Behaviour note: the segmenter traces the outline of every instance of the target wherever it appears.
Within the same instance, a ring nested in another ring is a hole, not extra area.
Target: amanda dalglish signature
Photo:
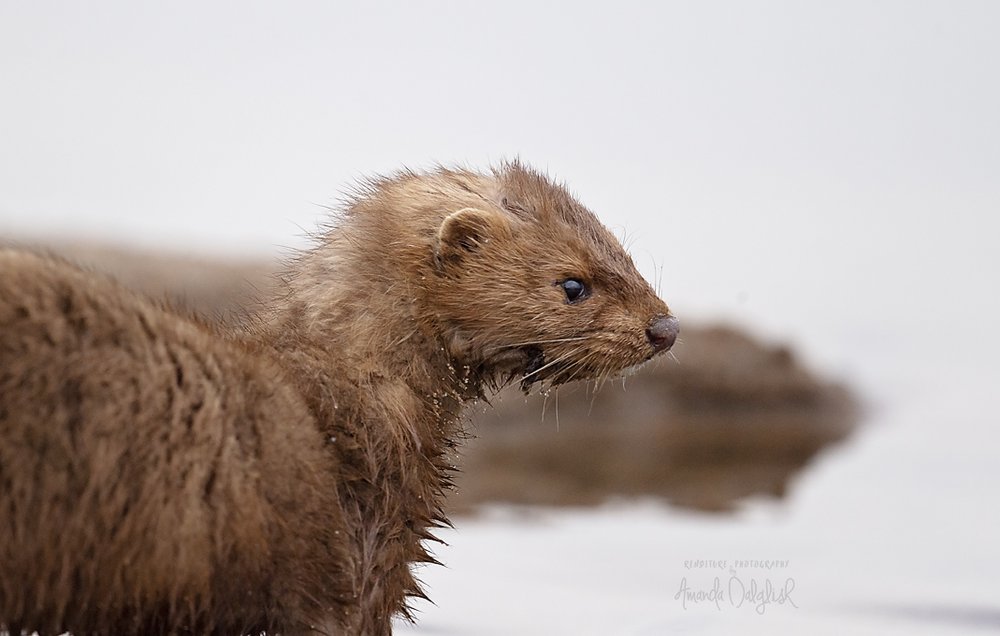
[[[795,580],[789,576],[779,585],[769,579],[745,578],[733,575],[724,584],[720,577],[715,577],[710,588],[695,588],[690,585],[686,577],[682,578],[674,599],[680,601],[685,611],[690,606],[706,604],[713,605],[720,611],[727,607],[737,608],[749,607],[762,616],[771,605],[787,605],[798,608],[792,596],[795,586]]]

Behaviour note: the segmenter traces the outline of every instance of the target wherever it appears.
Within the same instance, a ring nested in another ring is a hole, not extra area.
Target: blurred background
[[[564,180],[622,239],[684,325],[676,353],[624,382],[562,390],[546,399],[504,395],[493,410],[476,410],[459,489],[451,504],[457,526],[434,551],[447,566],[420,570],[435,604],[419,604],[419,623],[397,627],[404,634],[959,634],[1000,632],[1000,425],[998,302],[1000,182],[1000,6],[992,2],[812,2],[506,3],[10,2],[0,4],[0,241],[49,246],[156,295],[169,295],[222,320],[256,288],[265,291],[277,257],[308,244],[305,235],[359,176],[455,163],[479,169],[515,156]]]

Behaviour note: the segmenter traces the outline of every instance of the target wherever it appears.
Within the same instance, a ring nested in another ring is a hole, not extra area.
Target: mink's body
[[[393,615],[406,612],[406,596],[421,594],[409,568],[416,562],[433,562],[421,544],[444,519],[440,508],[459,437],[461,404],[509,381],[551,384],[605,375],[642,362],[673,344],[677,322],[636,271],[617,241],[565,190],[515,163],[486,176],[460,170],[401,175],[369,184],[310,251],[291,264],[280,291],[249,328],[225,330],[164,307],[60,261],[17,250],[0,250],[0,623],[12,632],[95,634],[248,633],[388,634]]]

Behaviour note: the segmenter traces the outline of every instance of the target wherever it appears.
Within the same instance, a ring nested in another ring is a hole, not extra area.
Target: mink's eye
[[[565,293],[568,302],[573,303],[583,299],[587,296],[587,289],[584,283],[580,280],[571,278],[561,282],[560,285]]]

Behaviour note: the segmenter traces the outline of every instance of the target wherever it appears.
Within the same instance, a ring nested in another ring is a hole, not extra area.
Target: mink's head
[[[605,377],[642,363],[669,349],[678,335],[678,322],[637,270],[618,240],[582,205],[563,188],[516,162],[494,171],[493,179],[475,181],[477,200],[471,205],[448,211],[434,238],[434,273],[428,290],[452,357],[485,380],[500,384],[519,378],[525,391],[538,381],[550,387],[573,380]]]

